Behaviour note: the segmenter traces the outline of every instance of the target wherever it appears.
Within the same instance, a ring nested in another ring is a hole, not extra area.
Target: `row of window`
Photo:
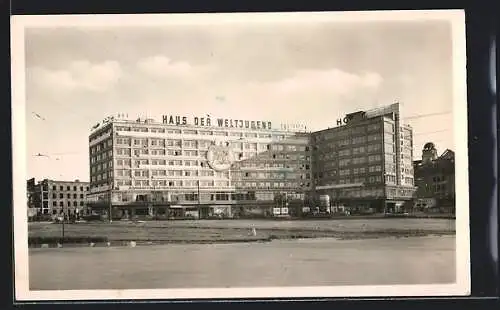
[[[153,195],[154,200],[169,201],[179,202],[186,201],[226,201],[231,200],[235,201],[242,200],[259,200],[272,201],[276,197],[276,193],[270,192],[248,191],[249,192],[237,193],[220,192],[210,193],[200,193],[200,196],[197,192],[179,193],[173,193],[165,197],[165,195]],[[147,201],[147,195],[137,195],[121,193],[116,193],[116,199],[124,202],[131,201]],[[304,194],[296,193],[289,193],[286,197],[287,201],[302,200],[306,197]],[[100,197],[101,199],[105,199],[105,197]]]
[[[362,164],[367,162],[370,163],[379,162],[383,159],[381,155],[371,155],[367,157],[365,157],[345,158],[338,161],[338,163],[339,167],[343,167],[351,165]]]
[[[428,185],[430,184],[425,184],[423,188],[425,191],[433,193],[445,192],[450,188],[446,185],[448,184],[436,184]]]
[[[246,163],[238,163],[233,165],[233,171],[250,168],[251,169],[277,169],[304,170],[310,170],[310,164],[280,163],[244,162]],[[154,160],[150,161],[146,160],[141,161],[135,161],[133,168],[141,168],[147,165],[165,165],[168,163],[169,166],[198,167],[198,161],[174,161]],[[126,162],[118,159],[117,164],[117,172],[119,176],[131,176],[131,173],[129,169],[122,169],[125,168],[130,168],[130,162]],[[187,176],[198,176],[198,170],[188,170],[184,173],[179,170],[171,170],[177,172],[169,172],[165,173],[163,169],[152,169],[153,175],[161,174],[166,175],[170,173],[181,174]],[[206,176],[211,171],[200,170],[200,175]],[[100,171],[100,168],[92,167],[92,174],[96,171]],[[200,167],[206,167],[205,162],[201,162]]]
[[[135,177],[140,177],[159,176],[169,176],[180,177],[187,176],[185,177],[196,176],[202,176],[207,177],[214,176],[218,177],[229,178],[229,172],[216,172],[212,170],[206,170],[202,171],[190,170],[186,171],[178,170],[134,170],[134,171],[127,169],[120,169],[116,171],[116,177],[131,177],[132,175]]]
[[[333,130],[318,134],[316,137],[316,141],[335,139],[335,138],[344,137],[352,135],[363,135],[369,132],[379,131],[381,127],[379,123],[375,123],[377,124],[372,124],[354,127],[346,128],[341,127]]]
[[[363,184],[372,183],[381,183],[382,181],[382,176],[378,175],[376,176],[363,177],[345,178],[340,178],[337,180],[338,184],[348,184],[355,183],[353,184],[365,183]],[[330,185],[333,182],[329,182]]]
[[[79,186],[75,185],[71,186],[69,185],[65,186],[61,185],[59,186],[53,185],[52,188],[53,191],[57,191],[59,187],[59,190],[60,191],[72,191],[70,190],[77,191],[87,191],[89,190],[89,186]],[[48,189],[44,188],[45,191]]]
[[[362,175],[367,173],[367,171],[371,173],[377,172],[381,172],[382,170],[382,166],[378,165],[375,165],[371,166],[367,167],[369,168],[363,167],[348,169],[343,169],[339,170],[339,174],[337,174],[337,170],[331,170],[320,172],[316,174],[314,174],[314,178],[333,177],[337,177],[337,175],[343,176],[348,175]]]
[[[108,158],[112,158],[113,152],[114,151],[110,150],[107,152],[101,153],[91,157],[91,162],[93,163],[97,161],[104,160]]]
[[[172,156],[195,157],[200,157],[205,158],[207,154],[207,151],[185,150],[160,150],[138,149],[129,149],[119,148],[116,152],[117,156],[125,156],[130,157],[132,153],[136,157],[145,156],[166,156],[164,155]],[[302,154],[282,154],[284,153],[276,154],[264,153],[248,152],[243,153],[238,153],[234,154],[237,160],[247,159],[257,157],[262,159],[266,158],[279,159],[304,160],[309,160],[309,156]],[[91,163],[94,163],[101,158],[91,157]]]
[[[415,192],[416,191],[404,189],[398,189],[390,188],[388,189],[387,190],[387,196],[390,197],[406,197],[408,198],[413,196]]]
[[[66,198],[69,199],[74,198],[72,199],[77,199],[78,197],[81,199],[85,198],[84,197],[84,194],[75,194],[77,193],[72,194],[68,193],[67,195],[66,193]],[[59,193],[59,195],[58,195],[55,193],[52,194],[52,199],[57,199],[59,196],[59,199],[61,199],[65,198],[63,193]],[[44,199],[48,199],[48,197],[47,193],[44,193],[43,197]]]
[[[310,186],[310,183],[288,182],[235,182],[223,181],[201,180],[200,179],[199,184],[200,187],[229,187],[229,186],[237,188],[294,188],[306,186]],[[152,187],[197,187],[198,181],[196,180],[155,180],[151,182],[148,180],[122,180],[118,179],[116,182],[118,186]]]
[[[265,156],[253,153],[241,153],[239,154],[235,154],[237,160],[253,159],[254,160],[269,160],[273,159],[280,160],[302,160],[309,161],[311,157],[300,154],[268,154]],[[194,166],[198,165],[196,160],[187,160],[183,161],[179,159],[177,160],[155,159],[138,159],[134,160],[134,166],[141,165],[164,165],[177,166],[181,165],[190,166]],[[120,158],[116,161],[117,166],[126,166],[130,167],[132,160],[130,159]],[[191,151],[195,153],[189,154],[185,153],[184,152],[185,156],[191,155],[196,157],[196,151]],[[180,150],[177,155],[181,154]],[[111,167],[110,163],[107,165]]]
[[[213,194],[204,194],[200,195],[200,200],[222,201],[226,201],[233,200],[231,201],[246,200],[254,200],[271,201],[275,198],[275,194],[272,192],[259,192],[237,193],[233,193],[217,192]],[[198,193],[187,193],[185,194],[180,194],[175,196],[174,200],[197,201],[198,199]],[[294,193],[286,195],[288,200],[302,200],[305,196],[302,194],[292,194]]]
[[[380,135],[371,135],[369,136],[359,137],[351,139],[346,139],[325,143],[317,144],[314,149],[316,150],[331,149],[335,149],[339,147],[345,147],[351,145],[355,145],[362,144],[370,142],[381,141]],[[376,145],[378,146],[369,146],[365,149],[365,146],[361,146],[357,148],[357,152],[362,153],[366,151],[370,152],[373,151],[377,151],[381,149],[381,147],[377,142]]]
[[[404,181],[403,183],[407,185],[412,185],[413,187],[414,183],[414,179],[412,178],[405,177],[403,181]]]
[[[447,180],[447,178],[443,176],[433,176],[432,178],[433,182],[437,183],[442,182],[448,181]]]
[[[140,132],[163,133],[174,134],[197,135],[204,135],[227,136],[239,137],[270,138],[282,139],[286,136],[282,134],[273,135],[268,133],[242,132],[234,131],[218,131],[206,130],[184,129],[176,129],[156,127],[143,127],[117,126],[116,129],[118,131],[133,132]]]
[[[95,141],[96,140],[104,136],[109,135],[111,134],[111,130],[110,128],[104,131],[102,131],[97,134],[93,135],[90,137],[89,138],[89,142]]]
[[[107,180],[108,178],[112,178],[113,174],[112,170],[107,172],[105,172],[95,175],[91,175],[91,183],[97,182],[98,181]]]
[[[236,171],[242,169],[271,169],[275,168],[279,169],[296,170],[310,170],[310,164],[290,163],[286,163],[252,162],[234,163],[232,171]],[[185,167],[198,167],[198,161],[186,161],[174,160],[168,161],[156,160],[158,161],[151,162],[145,161],[135,162],[133,168],[140,168],[144,166],[149,165],[150,162],[152,166],[159,165],[166,165],[176,167],[184,166]],[[121,167],[126,168],[130,167],[129,163],[122,162],[118,162],[117,167]],[[199,167],[202,168],[208,167],[208,164],[204,161],[199,163]],[[194,172],[197,170],[189,170]],[[155,169],[151,171],[158,170],[159,169]]]
[[[396,184],[397,179],[395,175],[386,175],[385,178],[385,182],[391,184]]]
[[[113,167],[113,162],[111,161],[107,162],[105,162],[92,166],[91,167],[91,174],[94,174],[101,171],[106,170]]]
[[[207,177],[215,177],[228,179],[231,178],[232,180],[246,178],[257,179],[310,179],[310,174],[287,173],[265,172],[242,172],[240,171],[232,172],[231,175],[227,172],[215,172],[211,170],[205,171],[193,171],[171,170],[136,170],[132,172],[131,170],[116,170],[116,177],[131,177],[132,175],[137,178],[146,178],[158,176],[181,177],[196,177],[200,176]]]
[[[384,190],[380,188],[371,188],[357,189],[353,188],[355,189],[345,189],[334,191],[331,193],[331,197],[335,199],[336,198],[351,198],[372,197],[382,197],[384,194]]]
[[[90,153],[92,154],[97,153],[103,150],[112,146],[112,139],[108,139],[105,141],[101,142],[94,146],[90,148]]]
[[[413,186],[414,184],[414,179],[410,177],[402,177],[401,180],[401,184]],[[392,184],[396,184],[397,183],[397,179],[395,175],[386,175],[385,177],[386,183]]]
[[[310,179],[310,174],[287,173],[265,172],[233,172],[230,176],[234,179],[250,178],[251,179]]]
[[[160,139],[150,138],[134,139],[125,137],[127,138],[116,138],[117,145],[124,146],[132,146],[153,147],[157,146],[162,147],[169,147],[190,149],[204,149],[209,147],[212,143],[211,141],[201,140],[191,140],[169,139]],[[294,151],[308,151],[308,147],[306,146],[289,145],[277,144],[273,145],[267,144],[235,142],[228,142],[233,149],[256,150]]]
[[[340,169],[339,171],[339,175],[342,176],[353,174],[355,175],[359,174],[363,174],[366,173],[366,168],[364,167],[360,167],[362,168],[344,169]],[[382,166],[378,165],[368,166],[368,172],[370,173],[377,172],[381,172],[382,170]]]
[[[76,201],[70,202],[72,201],[67,201],[66,205],[69,207],[72,206],[76,207],[77,206],[83,206],[85,205],[84,201],[79,201],[81,202]],[[63,207],[64,205],[64,201],[58,201],[60,202],[54,201],[52,202],[52,206],[56,207],[57,206]]]
[[[367,143],[367,142],[380,141],[382,137],[378,134],[374,134],[376,135],[371,135],[358,137],[345,139],[337,141],[337,142],[336,146],[340,147],[344,147],[349,145],[353,145]],[[330,146],[334,146],[335,148],[335,143],[330,143]]]

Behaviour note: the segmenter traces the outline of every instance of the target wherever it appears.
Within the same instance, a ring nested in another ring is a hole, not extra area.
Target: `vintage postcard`
[[[466,295],[470,293],[467,152],[467,122],[464,12],[455,10],[418,11],[289,13],[12,16],[12,94],[15,248],[15,288],[17,301],[66,300],[337,297],[429,296]]]

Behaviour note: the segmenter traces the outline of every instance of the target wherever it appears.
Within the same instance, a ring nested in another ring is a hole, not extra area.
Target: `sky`
[[[451,25],[448,21],[378,21],[347,23],[328,21],[298,24],[294,22],[220,24],[216,23],[156,26],[58,27],[32,27],[25,30],[27,169],[28,177],[89,181],[88,137],[91,127],[109,115],[126,112],[130,118],[147,116],[159,119],[164,114],[195,116],[211,115],[215,117],[271,121],[275,124],[286,122],[300,122],[312,130],[334,127],[337,119],[348,113],[391,104],[397,101],[402,103],[402,120],[414,127],[414,158],[420,159],[422,146],[429,141],[435,142],[440,154],[448,148],[453,150],[452,46]],[[51,158],[34,156],[38,153],[48,154]]]

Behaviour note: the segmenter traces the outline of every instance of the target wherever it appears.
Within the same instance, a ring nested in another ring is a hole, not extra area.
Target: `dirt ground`
[[[455,235],[455,226],[453,220],[436,219],[373,219],[369,220],[352,220],[306,221],[302,222],[294,221],[265,221],[253,220],[230,221],[226,220],[202,221],[158,221],[138,222],[116,221],[111,223],[103,222],[95,222],[71,224],[64,224],[64,237],[105,237],[110,241],[123,241],[127,240],[144,241],[177,242],[216,241],[231,241],[282,239],[331,237],[343,239],[359,239],[387,237],[389,236],[404,237],[432,235]],[[57,237],[62,236],[63,230],[62,224],[46,223],[29,223],[29,237]]]

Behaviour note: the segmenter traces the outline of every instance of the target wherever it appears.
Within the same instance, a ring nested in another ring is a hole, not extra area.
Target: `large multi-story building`
[[[347,209],[351,212],[400,212],[403,206],[409,204],[414,196],[415,191],[412,162],[413,154],[412,127],[400,123],[399,103],[386,107],[369,111],[362,111],[349,114],[343,119],[338,121],[339,126],[312,133],[314,193],[318,196],[326,196],[335,210],[341,208]]]
[[[120,218],[134,216],[191,216],[204,218],[217,215],[234,216],[296,215],[316,204],[314,197],[327,197],[346,208],[357,209],[375,208],[395,211],[413,196],[412,129],[399,123],[399,104],[380,110],[347,114],[345,125],[313,133],[296,130],[274,129],[271,122],[187,117],[165,115],[160,123],[152,119],[127,120],[110,118],[93,128],[89,138],[90,170],[90,192],[88,202],[94,212]]]
[[[415,184],[417,188],[415,207],[420,210],[438,211],[449,212],[454,212],[455,200],[455,173],[454,152],[448,149],[438,156],[437,150],[433,142],[429,142],[424,145],[422,152],[422,159],[414,161],[415,179]]]
[[[232,216],[254,216],[289,214],[289,209],[297,210],[303,206],[305,194],[311,190],[311,160],[308,134],[273,129],[270,122],[203,118],[194,117],[189,124],[187,117],[164,116],[162,122],[146,119],[129,120],[111,119],[92,132],[89,139],[90,155],[90,188],[89,203],[95,213],[108,214],[111,210],[113,217],[148,216],[191,216],[204,218],[217,215]]]
[[[36,183],[34,178],[27,181],[28,205],[29,209],[35,210],[36,215],[50,215],[59,216],[65,214],[70,217],[77,214],[81,214],[85,211],[86,207],[87,192],[89,191],[89,183],[77,180],[73,181],[62,181],[45,179]]]

